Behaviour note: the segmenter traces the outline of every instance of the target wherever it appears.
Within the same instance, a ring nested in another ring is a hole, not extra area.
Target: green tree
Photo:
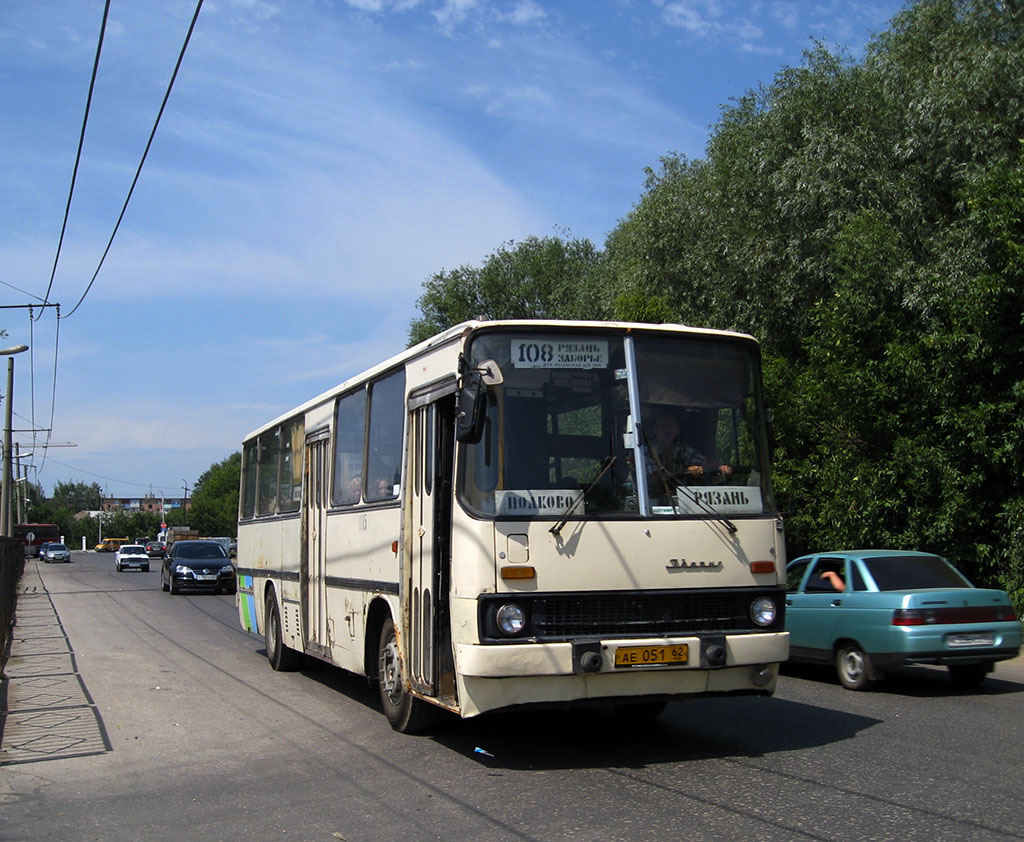
[[[415,344],[459,322],[479,317],[495,319],[508,318],[595,318],[608,311],[601,289],[601,255],[589,240],[554,237],[530,237],[519,243],[509,241],[487,257],[481,267],[463,266],[453,270],[441,270],[424,282],[422,294],[417,302],[421,315],[412,322],[410,329],[410,344]]]
[[[198,478],[190,503],[189,525],[205,536],[234,536],[237,530],[237,526],[241,464],[241,452],[235,452],[222,461],[213,465]]]
[[[103,495],[103,488],[97,483],[87,484],[83,482],[57,482],[54,486],[52,502],[59,507],[67,509],[73,512],[88,511],[97,511],[101,509],[101,503]]]
[[[777,406],[777,490],[788,513],[791,551],[853,545],[891,545],[948,552],[973,578],[1022,590],[1024,369],[1021,243],[1023,239],[1020,140],[1024,135],[1024,6],[994,0],[920,0],[907,6],[858,62],[817,45],[798,68],[783,68],[770,85],[746,95],[724,110],[702,161],[670,155],[648,174],[644,196],[607,239],[605,259],[619,314],[668,307],[679,321],[752,332],[764,341],[768,386]]]

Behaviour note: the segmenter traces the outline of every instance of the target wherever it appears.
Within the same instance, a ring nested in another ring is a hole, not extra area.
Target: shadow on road
[[[988,675],[980,685],[973,687],[963,687],[953,683],[945,667],[921,665],[892,667],[868,692],[924,698],[939,698],[947,696],[990,696],[1024,692],[1024,684],[1000,677],[998,664],[995,672]],[[834,667],[821,665],[787,663],[782,666],[782,675],[839,685]]]
[[[429,739],[459,754],[471,756],[488,767],[511,769],[639,768],[659,764],[720,757],[756,757],[839,742],[883,721],[777,698],[752,697],[697,698],[674,702],[656,719],[633,718],[602,708],[523,710],[486,714],[466,721],[444,714],[430,735],[404,739]],[[364,677],[307,660],[303,674],[379,715],[382,728],[388,728],[375,694]]]

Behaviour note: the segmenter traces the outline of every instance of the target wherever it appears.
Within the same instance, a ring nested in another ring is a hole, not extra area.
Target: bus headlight
[[[762,596],[755,599],[751,606],[750,615],[755,624],[764,627],[770,626],[775,621],[777,608],[774,601],[767,597]]]
[[[508,603],[501,606],[497,611],[495,617],[497,626],[504,635],[513,636],[520,634],[526,626],[526,617],[525,612],[522,607],[514,603]]]

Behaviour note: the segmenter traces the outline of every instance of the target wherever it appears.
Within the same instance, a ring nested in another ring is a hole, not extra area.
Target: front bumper
[[[456,646],[462,717],[473,716],[488,710],[522,704],[556,704],[607,699],[624,700],[648,697],[670,698],[688,695],[728,694],[772,694],[775,688],[779,663],[788,658],[788,632],[761,633],[714,636],[715,642],[724,644],[724,660],[715,666],[707,664],[705,641],[699,636],[601,640],[587,645],[600,656],[599,668],[583,675],[574,661],[574,642],[506,644],[502,645],[460,644]],[[687,645],[691,656],[686,664],[628,667],[615,667],[615,650],[622,647]]]
[[[182,590],[215,591],[222,589],[232,593],[236,591],[237,585],[236,574],[218,575],[211,579],[199,578],[194,573],[178,573],[171,571],[171,579],[175,586]],[[200,577],[208,574],[199,574]]]

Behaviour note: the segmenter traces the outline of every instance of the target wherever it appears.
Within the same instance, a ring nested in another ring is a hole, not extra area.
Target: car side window
[[[809,562],[798,562],[789,566],[787,570],[787,592],[794,592],[798,590],[802,578]]]
[[[842,592],[846,590],[845,577],[845,562],[843,558],[828,557],[818,558],[805,587],[805,592],[828,593]]]
[[[849,574],[847,580],[848,586],[848,590],[857,591],[866,591],[867,587],[863,577],[858,566],[853,560],[848,561],[848,568]]]

